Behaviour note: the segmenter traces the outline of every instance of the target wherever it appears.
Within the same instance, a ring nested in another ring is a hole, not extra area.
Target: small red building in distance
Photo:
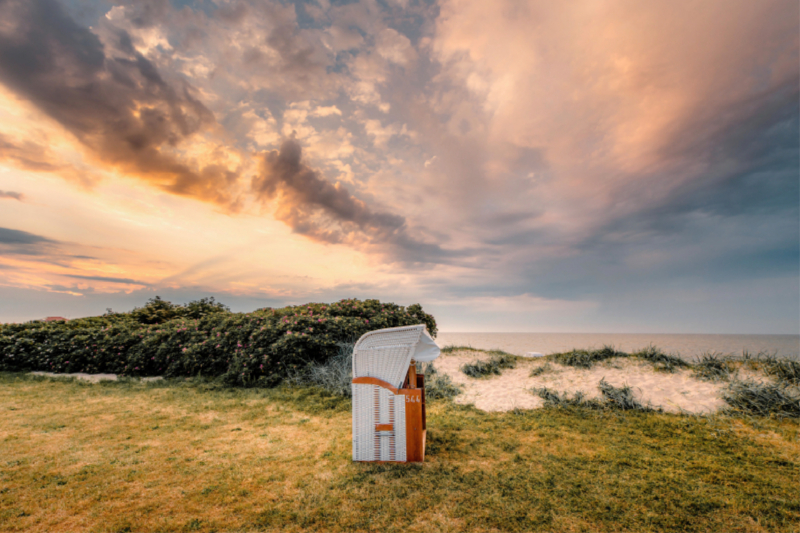
[[[45,322],[61,321],[67,321],[69,320],[63,317],[47,317],[45,320]]]

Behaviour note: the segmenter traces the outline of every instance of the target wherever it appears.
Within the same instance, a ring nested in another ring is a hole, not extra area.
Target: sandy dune
[[[670,412],[710,413],[718,410],[726,405],[719,395],[726,382],[709,382],[696,379],[689,370],[682,370],[672,374],[655,371],[649,363],[635,359],[617,358],[600,363],[589,369],[581,369],[549,363],[552,370],[535,377],[530,377],[531,370],[547,363],[541,360],[521,360],[515,369],[504,370],[502,375],[478,379],[468,377],[459,370],[462,364],[480,359],[489,359],[489,355],[479,352],[460,351],[442,355],[434,363],[435,369],[449,375],[454,382],[464,387],[464,392],[455,398],[456,403],[474,404],[476,408],[487,411],[507,411],[515,408],[528,409],[542,407],[543,401],[528,390],[534,387],[544,387],[571,394],[580,391],[590,398],[601,398],[598,384],[601,379],[617,387],[630,385],[639,401]]]

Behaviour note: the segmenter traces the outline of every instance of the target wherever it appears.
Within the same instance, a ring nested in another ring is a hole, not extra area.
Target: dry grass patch
[[[571,408],[490,413],[444,401],[430,403],[428,455],[425,465],[354,464],[350,460],[350,403],[310,389],[243,390],[188,383],[86,385],[0,375],[0,531],[382,531],[395,532],[468,531],[759,531],[794,531],[800,523],[800,503],[796,489],[799,450],[797,420],[690,417],[659,413],[620,413]]]
[[[52,382],[27,381],[0,388],[0,403],[5,408],[0,435],[3,452],[3,481],[5,494],[13,494],[13,505],[3,506],[0,516],[0,529],[14,531],[86,530],[111,531],[130,528],[149,530],[177,530],[193,521],[200,530],[224,523],[226,528],[247,528],[253,516],[262,510],[263,502],[293,496],[301,490],[313,490],[318,475],[337,469],[349,456],[349,414],[340,412],[323,417],[297,412],[265,398],[238,399],[235,391],[206,393],[198,389],[149,386],[111,387]],[[14,403],[14,411],[5,406],[8,400]]]

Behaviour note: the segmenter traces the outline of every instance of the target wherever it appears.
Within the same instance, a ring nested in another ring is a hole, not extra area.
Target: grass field
[[[19,374],[0,374],[0,531],[410,531],[651,531],[800,532],[800,422],[795,419],[696,417],[658,413],[599,411],[579,407],[489,414],[443,400],[430,403],[428,457],[423,466],[354,464],[350,461],[350,401],[310,388],[260,390],[223,388],[210,383],[188,382],[87,384],[30,377]]]

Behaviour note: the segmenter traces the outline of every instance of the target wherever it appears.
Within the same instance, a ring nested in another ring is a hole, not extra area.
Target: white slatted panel
[[[353,461],[406,461],[405,397],[401,395],[395,395],[388,390],[380,386],[365,384],[351,384],[353,395]],[[393,424],[393,430],[376,432],[374,427],[378,424]]]

